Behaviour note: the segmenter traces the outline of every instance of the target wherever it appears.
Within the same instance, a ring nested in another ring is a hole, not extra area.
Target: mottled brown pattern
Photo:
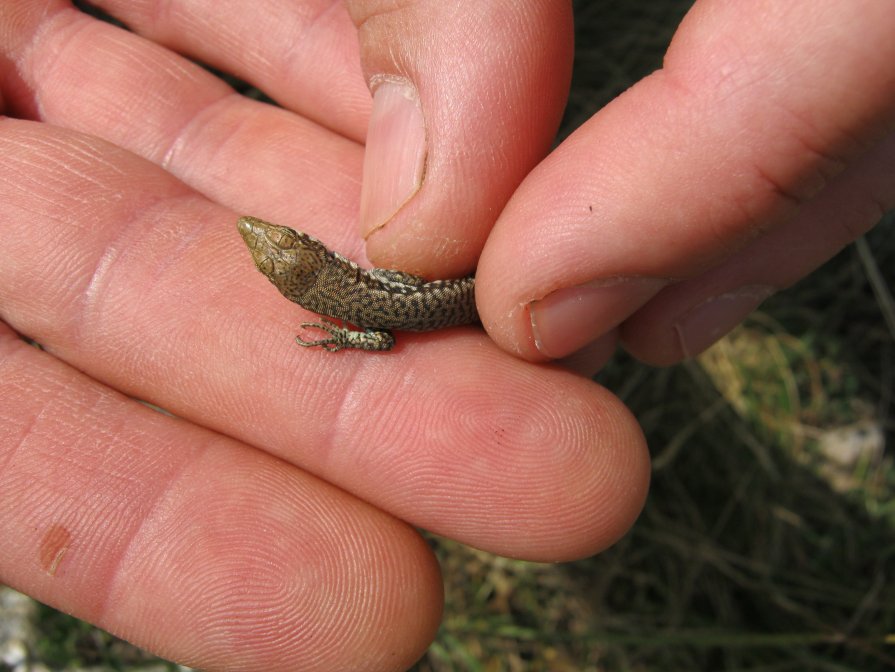
[[[365,270],[343,257],[326,249],[322,243],[308,235],[252,217],[241,217],[237,227],[250,250],[257,268],[289,299],[311,311],[364,328],[367,332],[352,331],[330,323],[303,325],[316,327],[325,331],[331,338],[311,342],[298,339],[299,345],[318,345],[333,351],[345,348],[388,350],[394,342],[387,330],[425,331],[478,322],[474,296],[475,277],[427,282],[405,273],[380,269]]]

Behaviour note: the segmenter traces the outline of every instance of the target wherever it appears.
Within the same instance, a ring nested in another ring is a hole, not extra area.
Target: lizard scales
[[[256,266],[286,298],[325,317],[322,323],[302,323],[303,327],[322,329],[328,338],[314,341],[296,340],[301,346],[319,346],[331,351],[352,348],[367,350],[389,350],[395,342],[389,330],[425,331],[479,322],[474,297],[475,280],[473,276],[454,280],[439,280],[427,282],[422,278],[399,271],[380,269],[364,269],[346,258],[329,250],[318,240],[306,234],[253,217],[246,216],[239,219],[237,227],[251,253]],[[338,325],[328,318],[341,319],[365,330],[356,331]]]

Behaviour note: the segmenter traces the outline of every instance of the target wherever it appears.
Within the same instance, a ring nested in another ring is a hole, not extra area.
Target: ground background
[[[895,221],[890,217],[860,245],[849,248],[812,277],[771,300],[739,329],[696,361],[667,369],[651,369],[621,356],[598,378],[632,407],[645,429],[654,459],[653,485],[646,509],[629,536],[600,557],[562,565],[542,565],[502,559],[430,536],[444,567],[447,601],[443,628],[416,672],[716,670],[868,672],[895,669],[895,469],[882,447],[893,438],[892,406],[895,375],[895,309],[885,287],[895,285]],[[577,55],[574,84],[563,133],[570,131],[631,83],[658,67],[674,28],[692,2],[685,0],[644,3],[576,1]],[[110,670],[178,669],[65,615],[5,593],[0,594],[0,623],[11,623],[14,609],[32,613],[27,652],[34,666],[19,669]]]

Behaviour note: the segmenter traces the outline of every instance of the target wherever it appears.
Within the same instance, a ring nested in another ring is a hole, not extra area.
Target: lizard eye
[[[290,232],[286,233],[283,233],[280,237],[277,244],[280,249],[294,249],[296,242],[294,235]]]
[[[257,266],[260,272],[266,276],[270,277],[274,273],[275,267],[273,260],[269,257],[265,257]]]

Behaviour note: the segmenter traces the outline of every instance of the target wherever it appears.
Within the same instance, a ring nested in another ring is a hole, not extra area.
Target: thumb
[[[479,0],[467,3],[379,0],[348,0],[347,6],[358,31],[363,70],[374,99],[367,138],[360,212],[361,232],[367,242],[367,255],[378,266],[400,269],[430,277],[454,277],[471,272],[496,217],[522,179],[549,150],[568,94],[573,48],[571,3],[552,0]]]

